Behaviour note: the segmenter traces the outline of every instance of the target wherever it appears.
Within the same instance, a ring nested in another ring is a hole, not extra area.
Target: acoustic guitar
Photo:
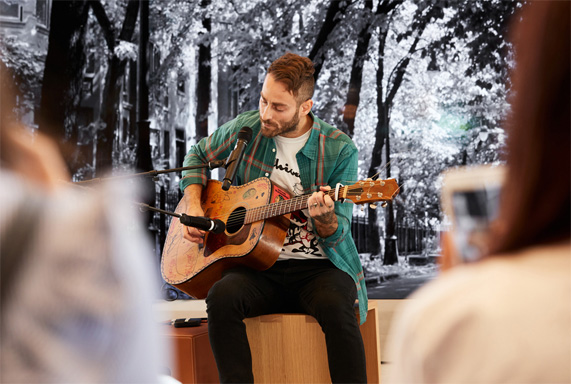
[[[185,229],[178,218],[173,218],[166,239],[161,261],[161,272],[165,281],[193,297],[200,299],[205,298],[212,285],[221,278],[221,274],[226,269],[241,265],[263,271],[275,263],[282,249],[289,225],[289,213],[307,208],[307,201],[310,195],[302,195],[291,198],[287,192],[266,178],[260,178],[241,186],[233,186],[227,191],[221,190],[222,183],[216,180],[209,180],[202,194],[201,203],[205,216],[214,219],[219,219],[225,223],[226,228],[223,233],[207,233],[201,245],[186,240],[183,236]],[[350,186],[338,186],[327,193],[335,201],[350,201],[356,204],[361,204],[391,200],[398,192],[399,188],[394,178],[385,180],[368,180],[360,181]],[[184,197],[179,203],[175,213],[186,213],[186,205]]]

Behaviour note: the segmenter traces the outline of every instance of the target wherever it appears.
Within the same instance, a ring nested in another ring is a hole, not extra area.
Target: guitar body
[[[260,178],[241,186],[232,187],[227,191],[221,190],[222,183],[216,180],[209,180],[202,194],[201,204],[206,217],[221,219],[226,225],[226,232],[218,234],[207,232],[203,245],[198,245],[183,238],[185,227],[178,218],[173,218],[167,235],[161,260],[161,272],[165,281],[193,297],[200,299],[205,298],[209,290],[216,281],[220,279],[223,271],[236,266],[245,266],[258,270],[265,270],[274,264],[281,252],[289,224],[289,215],[278,216],[245,224],[245,211],[264,207],[271,203],[288,199],[289,195],[282,189],[274,185],[266,178]],[[179,203],[175,212],[186,213],[186,205],[184,197]]]

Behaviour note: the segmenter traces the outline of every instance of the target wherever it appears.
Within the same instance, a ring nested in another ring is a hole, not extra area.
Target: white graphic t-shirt
[[[309,131],[302,136],[295,138],[287,138],[279,136],[274,137],[276,148],[276,158],[270,179],[275,183],[290,192],[291,197],[301,195],[303,191],[296,156],[298,152],[305,144],[309,136],[311,131]],[[295,211],[291,213],[290,224],[281,254],[280,253],[279,260],[290,259],[317,259],[325,257],[323,252],[314,234],[311,220],[308,220],[308,212],[306,208],[300,211]]]

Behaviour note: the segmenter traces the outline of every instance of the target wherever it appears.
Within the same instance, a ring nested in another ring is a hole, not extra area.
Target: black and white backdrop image
[[[13,72],[18,89],[17,114],[30,131],[44,132],[62,143],[66,160],[76,182],[114,174],[178,168],[192,145],[241,112],[257,108],[260,90],[268,64],[287,51],[310,57],[316,66],[315,115],[346,132],[359,148],[359,178],[397,178],[400,192],[386,207],[355,206],[352,233],[360,253],[370,298],[403,298],[437,275],[441,233],[447,228],[440,207],[441,171],[466,164],[500,163],[505,137],[502,122],[509,110],[507,72],[514,58],[505,35],[514,11],[521,5],[518,1],[490,0],[447,1],[443,0],[125,0],[0,0],[0,58]],[[178,186],[180,172],[164,173],[145,183],[151,205],[173,212],[182,195]],[[156,212],[145,216],[155,247],[157,274],[170,217]],[[165,284],[163,295],[168,299],[187,297]]]

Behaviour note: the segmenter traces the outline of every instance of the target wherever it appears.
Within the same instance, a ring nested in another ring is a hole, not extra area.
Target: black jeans
[[[252,358],[243,319],[271,313],[306,313],[316,318],[325,335],[330,375],[333,383],[366,383],[366,368],[364,348],[354,307],[356,296],[356,285],[350,276],[337,268],[328,260],[286,260],[277,262],[269,269],[261,272],[246,268],[236,268],[226,271],[223,276],[211,289],[206,299],[210,340],[218,368],[221,383],[253,383]]]

